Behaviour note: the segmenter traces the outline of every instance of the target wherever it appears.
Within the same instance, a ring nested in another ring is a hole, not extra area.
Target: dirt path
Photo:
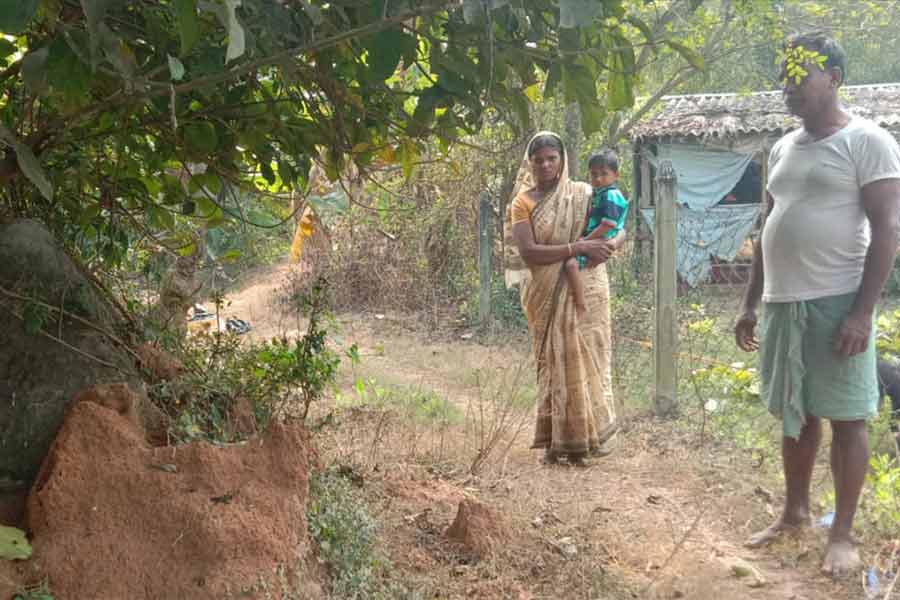
[[[432,391],[460,408],[466,420],[447,430],[410,429],[363,411],[351,412],[332,433],[320,437],[324,461],[351,465],[362,473],[392,560],[407,581],[435,597],[518,598],[658,598],[810,600],[824,598],[840,600],[863,597],[859,579],[836,584],[818,573],[825,533],[822,529],[757,552],[740,546],[748,534],[769,523],[779,499],[766,490],[779,487],[771,473],[761,472],[735,450],[707,444],[698,448],[695,435],[639,415],[630,416],[615,453],[585,469],[541,466],[536,452],[527,449],[531,426],[527,422],[508,451],[477,478],[466,473],[473,452],[474,398],[485,393],[478,383],[507,374],[527,356],[528,342],[521,338],[487,346],[453,333],[419,332],[405,315],[343,315],[336,340],[344,348],[357,343],[362,359],[360,366],[342,376],[342,388],[351,395],[355,380],[371,380],[379,385]],[[500,511],[512,541],[490,561],[477,562],[448,548],[443,533],[452,521],[460,498],[475,497]],[[290,331],[267,302],[280,283],[263,276],[231,296],[230,311],[254,322],[254,337]],[[283,265],[273,272],[279,279],[285,275]]]

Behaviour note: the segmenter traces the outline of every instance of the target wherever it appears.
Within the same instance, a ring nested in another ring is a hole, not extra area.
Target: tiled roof
[[[799,121],[787,112],[780,90],[745,94],[705,94],[668,96],[661,99],[659,109],[654,116],[646,119],[632,130],[631,137],[635,140],[640,140],[679,137],[706,138],[710,137],[725,138],[774,133],[779,134],[798,127]],[[841,99],[852,113],[868,118],[896,134],[900,134],[900,83],[857,86],[845,86],[841,88]]]

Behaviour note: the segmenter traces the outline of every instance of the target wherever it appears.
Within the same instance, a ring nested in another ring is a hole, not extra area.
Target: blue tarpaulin
[[[686,144],[659,144],[656,157],[648,156],[655,167],[659,160],[667,159],[671,160],[677,176],[677,203],[695,210],[701,210],[714,206],[735,187],[752,159],[752,154],[742,154],[726,151],[708,149],[702,146]]]
[[[645,155],[656,168],[663,159],[671,160],[677,179],[677,270],[682,279],[691,287],[708,279],[711,268],[711,256],[726,261],[733,260],[750,233],[760,213],[760,203],[719,206],[720,201],[735,188],[752,160],[753,153],[738,153],[694,144],[675,143],[657,145],[657,156]],[[653,232],[654,208],[640,210],[644,219]]]
[[[716,206],[702,210],[694,210],[681,206],[677,206],[677,270],[682,279],[692,287],[707,279],[711,269],[710,256],[727,261],[733,260],[750,233],[760,213],[760,204],[745,204],[732,206]],[[654,208],[641,209],[641,213],[652,233],[654,230]]]

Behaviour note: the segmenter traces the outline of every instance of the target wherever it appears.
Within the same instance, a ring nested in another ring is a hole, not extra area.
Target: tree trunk
[[[579,108],[577,103],[572,103],[567,107],[565,115],[565,134],[564,132],[566,150],[569,161],[569,174],[571,178],[577,179],[580,172],[581,160],[581,142],[582,138],[581,123]]]
[[[202,284],[197,281],[197,273],[205,252],[205,240],[206,228],[205,223],[194,235],[194,249],[191,254],[184,256],[179,255],[163,277],[159,297],[156,304],[150,312],[152,322],[162,329],[172,329],[182,332],[186,331],[187,321],[187,311],[193,304]]]

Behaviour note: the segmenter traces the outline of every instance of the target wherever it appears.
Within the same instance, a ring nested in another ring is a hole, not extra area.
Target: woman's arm
[[[595,260],[602,262],[608,259],[615,247],[612,243],[618,236],[612,240],[579,240],[566,244],[538,244],[534,239],[533,233],[529,222],[523,221],[512,225],[513,238],[523,260],[529,265],[548,265],[563,261],[570,257],[578,255],[584,255],[588,257],[589,262]]]
[[[560,262],[573,255],[573,244],[542,245],[535,242],[530,222],[524,221],[513,224],[512,229],[513,237],[520,254],[525,263],[529,265],[546,265]]]

